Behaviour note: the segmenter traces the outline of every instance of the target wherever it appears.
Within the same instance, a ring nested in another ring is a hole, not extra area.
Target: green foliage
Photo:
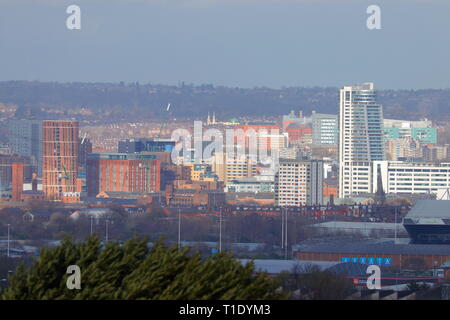
[[[75,243],[68,237],[56,248],[42,250],[41,255],[30,268],[19,267],[14,275],[10,277],[10,286],[2,295],[2,299],[38,300],[43,299],[186,299],[272,299],[283,298],[276,292],[277,284],[264,273],[255,273],[253,264],[243,265],[229,254],[217,254],[202,261],[200,254],[191,254],[188,248],[178,250],[177,246],[168,248],[159,242],[151,250],[147,246],[147,239],[132,238],[123,245],[109,241],[103,249],[99,239],[90,236],[85,242]],[[81,270],[81,289],[68,290],[66,283],[69,276],[66,272],[68,265],[78,265]]]
[[[354,287],[352,281],[343,275],[328,271],[323,271],[318,267],[313,265],[302,267],[295,265],[290,272],[284,272],[280,274],[278,280],[281,282],[283,290],[289,292],[294,292],[299,291],[300,295],[299,298],[309,300],[341,300],[346,298],[354,292]]]
[[[408,290],[415,292],[422,291],[426,291],[431,288],[430,287],[428,284],[424,283],[417,283],[419,282],[412,280],[414,281],[410,281],[410,282],[407,286]]]

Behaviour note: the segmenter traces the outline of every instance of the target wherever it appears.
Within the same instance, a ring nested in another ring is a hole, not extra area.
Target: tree
[[[290,272],[286,271],[280,274],[279,280],[282,284],[283,291],[292,292],[300,291],[300,298],[310,300],[341,300],[347,298],[354,290],[353,282],[341,274],[337,274],[330,271],[324,271],[314,265],[305,265],[307,266],[294,265]]]
[[[7,283],[8,275],[20,265],[22,264],[27,266],[31,266],[32,260],[32,258],[28,257],[13,258],[9,258],[5,256],[0,256],[0,294],[7,287]]]
[[[418,283],[417,281],[413,280],[409,282],[407,286],[408,290],[415,292],[422,291],[426,291],[431,287],[426,283]]]
[[[42,249],[41,255],[30,268],[19,267],[10,278],[10,287],[2,294],[2,299],[36,299],[165,299],[275,299],[284,297],[276,292],[277,283],[264,273],[255,273],[253,263],[243,265],[227,253],[217,254],[203,260],[199,254],[193,254],[186,248],[179,250],[176,246],[168,248],[160,241],[150,250],[147,245],[147,239],[134,238],[121,245],[115,242],[108,242],[104,248],[96,237],[89,237],[85,242],[75,243],[69,238],[64,239],[59,247]],[[69,265],[78,265],[81,270],[81,289],[68,290],[66,283],[70,274],[65,274]]]

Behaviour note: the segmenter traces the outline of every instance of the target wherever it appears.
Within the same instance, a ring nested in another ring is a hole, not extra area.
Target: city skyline
[[[450,43],[442,37],[450,32],[450,0],[269,0],[0,0],[0,300],[152,300],[158,310],[157,300],[179,300],[160,307],[166,319],[187,317],[280,316],[274,300],[291,300],[289,305],[298,310],[298,300],[450,300]]]

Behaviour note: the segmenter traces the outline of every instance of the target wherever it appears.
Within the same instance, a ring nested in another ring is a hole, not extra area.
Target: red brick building
[[[19,202],[21,199],[21,195],[23,190],[24,176],[24,164],[20,163],[16,163],[12,164],[12,198],[11,200],[15,202]]]
[[[325,179],[323,182],[323,197],[326,199],[331,199],[331,197],[336,198],[338,197],[338,183],[337,179]]]
[[[300,125],[296,123],[295,123],[288,125],[288,126],[285,130],[288,134],[289,138],[289,142],[290,144],[294,143],[298,143],[297,144],[301,142],[301,138],[305,135],[312,135],[312,128],[309,127],[304,125]]]
[[[93,153],[88,156],[87,165],[87,192],[89,197],[95,197],[101,192],[109,191],[128,192],[146,192],[151,193],[160,191],[160,162],[154,155],[148,154],[134,154],[112,153]]]
[[[388,243],[371,239],[360,239],[359,241],[339,239],[334,238],[333,241],[321,241],[317,240],[309,242],[307,241],[293,247],[293,254],[296,259],[312,261],[343,261],[343,259],[359,262],[363,259],[369,264],[377,264],[378,259],[389,260],[389,265],[403,269],[407,269],[411,268],[411,264],[421,264],[426,269],[440,266],[450,260],[450,246],[446,245],[424,244],[398,244]],[[373,258],[374,263],[370,262]]]

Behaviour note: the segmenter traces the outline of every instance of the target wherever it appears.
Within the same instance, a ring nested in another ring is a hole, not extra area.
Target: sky
[[[176,85],[182,82],[196,84],[209,84],[248,88],[262,86],[275,88],[294,86],[311,87],[315,86],[336,87],[371,81],[380,89],[409,89],[450,88],[450,0],[442,0],[178,0],[0,0],[0,81],[15,80],[74,82],[133,82]],[[81,30],[70,30],[66,28],[67,6],[75,4],[81,8]],[[381,29],[369,30],[365,24],[370,15],[366,12],[368,5],[378,5],[381,10]]]

